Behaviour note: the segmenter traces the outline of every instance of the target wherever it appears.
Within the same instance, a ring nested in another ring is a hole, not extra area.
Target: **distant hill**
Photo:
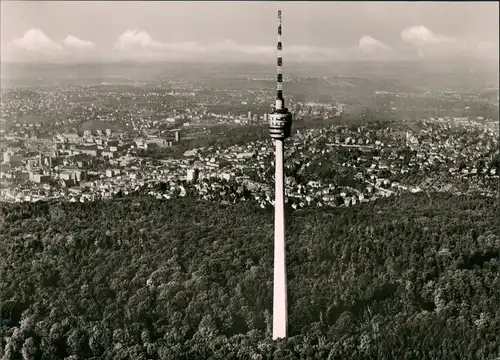
[[[349,95],[354,96],[361,96],[372,95],[376,91],[409,91],[413,88],[402,86],[398,86],[384,80],[358,77],[329,77],[327,78],[309,78],[284,82],[283,87],[285,94],[294,96],[304,101],[331,101],[332,97]],[[225,88],[245,91],[252,90],[265,90],[274,91],[276,84],[276,80],[255,80],[238,78],[226,79],[210,79],[204,80],[201,84],[215,89],[225,89]]]
[[[105,82],[128,83],[138,81],[155,81],[161,78],[166,78],[196,82],[201,80],[234,79],[247,76],[252,77],[275,76],[275,63],[254,64],[154,62],[150,63],[126,62],[110,63],[64,64],[34,64],[2,63],[2,87],[21,86],[36,86],[62,84],[89,85]],[[325,76],[330,79],[340,75],[348,78],[357,77],[385,82],[396,89],[416,88],[421,87],[478,88],[486,86],[498,87],[498,63],[471,61],[453,62],[409,61],[407,62],[342,62],[320,63],[285,63],[284,76],[321,78]],[[337,87],[343,86],[331,84]]]

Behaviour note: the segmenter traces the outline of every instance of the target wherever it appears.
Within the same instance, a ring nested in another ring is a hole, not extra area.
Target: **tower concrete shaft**
[[[280,9],[278,12],[278,33],[277,56],[277,93],[273,111],[269,114],[268,121],[270,136],[275,142],[275,205],[275,228],[274,251],[274,271],[273,294],[273,339],[287,338],[287,318],[288,314],[287,303],[286,253],[285,244],[285,220],[284,205],[285,201],[284,182],[284,140],[290,136],[292,119],[292,115],[285,106],[282,83],[283,82],[282,69],[283,60],[281,52],[283,47],[281,39],[282,33],[282,13]]]
[[[283,140],[275,140],[275,152],[276,156],[275,169],[275,228],[274,251],[274,269],[273,312],[273,339],[287,338],[287,287],[286,264],[285,236],[284,191],[284,187]]]

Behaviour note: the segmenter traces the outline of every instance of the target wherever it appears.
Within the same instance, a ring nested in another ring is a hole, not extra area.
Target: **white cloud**
[[[130,47],[134,47],[138,46],[146,48],[158,48],[163,46],[163,43],[153,40],[148,33],[134,29],[128,30],[121,34],[118,39],[114,46],[115,49],[123,50]]]
[[[123,32],[116,40],[112,48],[96,50],[97,46],[94,42],[80,39],[72,35],[59,42],[53,41],[39,29],[29,29],[22,38],[15,39],[2,48],[2,59],[14,59],[14,61],[59,61],[100,60],[129,60],[226,61],[271,61],[276,55],[276,45],[271,42],[265,45],[241,44],[231,39],[207,44],[201,44],[197,42],[175,42],[171,43],[159,41],[143,30],[131,29]],[[286,45],[283,50],[285,61],[307,61],[388,60],[411,56],[422,58],[450,58],[464,56],[473,56],[479,58],[498,58],[498,42],[477,41],[472,39],[460,39],[434,33],[422,25],[405,28],[400,34],[402,40],[415,50],[411,55],[402,48],[394,48],[370,35],[362,36],[357,43],[343,47],[323,47],[294,44]]]
[[[380,41],[369,35],[364,35],[366,36],[361,37],[358,44],[359,49],[364,53],[370,54],[379,51],[387,51],[392,50],[390,46]]]
[[[41,52],[45,53],[50,52],[59,52],[63,50],[63,47],[59,44],[51,39],[40,30],[38,29],[29,29],[22,38],[14,39],[11,44],[16,48],[32,52]]]
[[[79,39],[72,35],[68,35],[62,42],[57,42],[48,37],[44,32],[38,29],[30,29],[20,38],[14,39],[1,48],[2,61],[42,62],[46,61],[55,62],[74,61],[84,59],[89,61],[96,53],[88,51],[96,46],[93,42]]]
[[[103,50],[99,53],[89,50],[97,48],[93,42],[80,39],[72,35],[68,35],[64,40],[58,43],[47,37],[42,31],[32,29],[26,33],[24,37],[13,41],[20,48],[34,50],[27,55],[26,51],[8,54],[18,58],[36,61],[42,59],[50,60],[79,59],[91,59],[99,55],[99,58],[113,60],[205,60],[252,61],[271,61],[276,55],[276,48],[275,44],[264,45],[242,44],[230,39],[209,44],[200,44],[196,42],[180,42],[168,43],[157,40],[144,30],[132,29],[126,30],[118,37],[111,50]],[[318,61],[345,60],[378,56],[385,52],[379,50],[389,50],[389,46],[370,36],[363,36],[357,45],[342,48],[295,45],[284,46],[283,53],[286,61]]]
[[[168,43],[159,41],[152,38],[147,32],[140,30],[133,29],[126,31],[119,36],[113,47],[117,51],[121,52],[122,55],[137,56],[150,57],[154,56],[162,58],[179,58],[203,54],[208,55],[219,53],[219,55],[231,53],[232,54],[260,55],[271,54],[275,51],[273,46],[247,45],[238,43],[230,39],[210,44],[205,46],[193,41]],[[136,53],[139,48],[142,54]]]
[[[77,49],[90,49],[95,47],[95,44],[91,41],[82,40],[72,35],[68,35],[63,41],[64,45],[68,48]]]
[[[196,42],[163,43],[152,38],[147,32],[135,29],[124,31],[119,37],[113,46],[114,53],[112,57],[121,59],[146,60],[186,59],[205,52],[205,48]]]
[[[231,39],[204,45],[194,42],[165,43],[154,39],[145,31],[129,30],[123,33],[114,44],[114,56],[118,58],[134,59],[138,60],[157,59],[165,60],[174,59],[198,60],[201,55],[205,60],[252,61],[270,60],[276,56],[277,50],[275,44],[269,45],[241,44]],[[365,36],[360,40],[359,44],[348,47],[324,47],[304,45],[288,45],[283,48],[283,55],[286,61],[318,61],[345,60],[361,58],[366,59],[366,57],[386,52],[392,49],[387,45],[369,36]]]
[[[230,39],[204,45],[194,42],[167,43],[154,39],[145,31],[133,29],[124,32],[119,36],[113,47],[116,57],[132,59],[190,59],[197,60],[196,56],[202,56],[206,61],[215,59],[222,60],[226,59],[230,61],[245,60],[251,61],[267,59],[271,59],[276,56],[276,48],[275,44],[269,45],[242,44]],[[291,45],[284,47],[283,52],[284,57],[289,60],[314,61],[321,61],[335,59],[346,59],[357,51],[357,47],[341,48],[330,48],[313,46]],[[377,43],[370,46],[386,49],[386,45],[372,38]]]
[[[401,32],[401,38],[405,41],[414,45],[418,46],[422,46],[427,44],[452,43],[457,41],[455,38],[437,34],[434,33],[422,25],[418,25],[420,26],[415,26],[405,29]]]
[[[415,47],[419,58],[443,58],[448,57],[453,58],[462,57],[485,58],[498,58],[498,42],[488,42],[471,39],[457,38],[435,33],[425,27],[425,26],[421,25],[404,29],[401,33],[402,40]]]
[[[458,51],[459,52],[465,48],[458,39],[440,34],[436,34],[424,26],[420,25],[404,29],[401,33],[401,39],[405,42],[416,48],[418,58],[422,59],[425,58],[441,57],[446,56],[456,56]]]

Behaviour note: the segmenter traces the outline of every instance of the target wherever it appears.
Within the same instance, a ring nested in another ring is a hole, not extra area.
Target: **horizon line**
[[[195,64],[230,64],[241,65],[245,64],[260,65],[267,65],[273,61],[246,61],[210,60],[204,61],[194,60],[160,59],[156,60],[124,59],[110,59],[108,60],[65,61],[12,61],[0,60],[0,64],[17,65],[88,65],[128,63],[136,64],[153,63],[174,63],[182,64],[186,63]],[[286,64],[319,64],[342,63],[429,63],[446,62],[450,63],[467,62],[489,62],[498,64],[498,59],[479,58],[473,58],[437,59],[375,59],[369,60],[363,59],[341,60],[337,59],[327,60],[289,60]]]

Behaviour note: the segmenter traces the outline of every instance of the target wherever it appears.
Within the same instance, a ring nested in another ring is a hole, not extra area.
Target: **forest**
[[[261,209],[251,201],[225,206],[188,197],[167,201],[141,196],[86,203],[44,202],[0,205],[0,359],[134,359],[261,359],[420,359],[494,360],[500,355],[498,332],[500,325],[500,243],[497,224],[499,205],[496,198],[454,196],[443,193],[404,194],[346,208],[309,208],[287,212],[287,262],[289,301],[289,339],[271,341],[273,241],[273,209]]]

